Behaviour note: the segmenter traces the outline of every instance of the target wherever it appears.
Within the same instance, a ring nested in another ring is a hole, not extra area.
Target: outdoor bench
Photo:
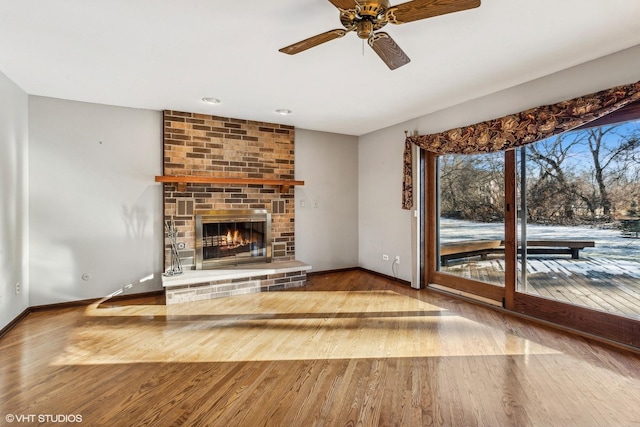
[[[485,260],[489,254],[498,253],[504,253],[504,240],[464,240],[466,241],[450,242],[441,245],[440,250],[441,266],[449,265],[450,260],[480,256],[480,260]],[[595,241],[577,240],[527,240],[527,254],[539,255],[542,254],[567,254],[571,255],[572,259],[579,259],[579,251],[587,247],[595,247]],[[522,250],[519,243],[518,253],[521,254]]]

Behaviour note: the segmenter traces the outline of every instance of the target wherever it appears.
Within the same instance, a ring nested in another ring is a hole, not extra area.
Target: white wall
[[[28,95],[0,71],[0,328],[5,326],[29,306],[28,294],[29,290],[28,261]],[[21,288],[20,294],[16,295],[15,284],[20,282]]]
[[[163,226],[161,185],[154,183],[154,176],[162,173],[162,112],[116,107],[32,96],[29,100],[30,178],[30,305],[33,306],[105,296],[130,283],[135,285],[127,292],[134,293],[161,289]],[[143,283],[138,281],[151,274],[155,277]],[[83,280],[84,273],[90,275],[89,280]]]
[[[305,185],[295,188],[296,216],[295,220],[296,244],[296,258],[312,265],[313,271],[324,271],[358,266],[358,137],[300,129],[296,129],[295,152],[296,180],[305,180]]]
[[[640,82],[640,45],[551,75],[540,79],[438,112],[409,121],[399,125],[403,129],[407,127],[418,129],[420,134],[434,133],[499,117],[542,105],[551,104],[624,84]]]
[[[359,261],[362,267],[386,274],[391,274],[390,261],[382,261],[382,253],[388,253],[390,257],[400,254],[401,258],[399,277],[408,282],[411,278],[410,262],[403,262],[411,254],[410,213],[401,209],[402,155],[405,137],[404,132],[418,130],[420,134],[430,134],[499,117],[541,105],[550,104],[623,84],[632,83],[640,80],[640,45],[609,56],[506,90],[359,137],[359,246],[360,250]]]
[[[401,209],[402,158],[404,142],[404,132],[394,126],[360,137],[358,162],[359,180],[359,265],[363,268],[411,281],[411,212]],[[393,267],[393,260],[400,255],[400,263]],[[384,254],[388,255],[389,260],[383,260]]]

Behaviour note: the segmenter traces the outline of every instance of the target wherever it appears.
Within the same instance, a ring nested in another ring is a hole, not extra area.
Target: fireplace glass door
[[[196,269],[216,268],[217,266],[252,262],[270,262],[270,215],[264,211],[210,211],[196,215]]]

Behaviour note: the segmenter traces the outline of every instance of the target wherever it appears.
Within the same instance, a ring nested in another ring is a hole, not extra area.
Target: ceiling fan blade
[[[357,3],[356,5],[356,0],[328,0],[337,8],[343,10],[352,10],[356,9]]]
[[[479,7],[481,2],[480,0],[414,0],[391,7],[387,10],[385,16],[389,23],[400,24],[428,18],[432,17]]]
[[[387,33],[383,32],[379,32],[374,34],[368,39],[368,43],[372,48],[391,70],[394,70],[410,62],[410,59]]]
[[[332,40],[343,37],[349,31],[344,29],[335,29],[306,39],[283,48],[279,49],[280,52],[292,55],[296,54],[308,49],[319,45]]]

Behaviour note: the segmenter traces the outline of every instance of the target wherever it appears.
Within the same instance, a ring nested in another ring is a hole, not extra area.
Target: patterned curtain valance
[[[640,99],[640,82],[624,85],[551,105],[546,105],[496,119],[461,128],[457,128],[436,134],[411,136],[406,138],[404,152],[402,209],[410,209],[413,205],[412,164],[411,143],[429,151],[440,154],[472,154],[502,151],[539,141],[546,138],[575,128],[618,110],[628,104]]]

